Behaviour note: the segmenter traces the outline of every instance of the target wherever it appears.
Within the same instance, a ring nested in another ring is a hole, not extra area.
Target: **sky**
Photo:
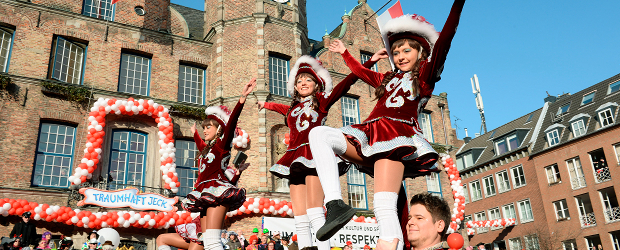
[[[458,29],[447,58],[441,81],[436,84],[434,94],[447,93],[452,125],[461,139],[465,136],[464,128],[468,129],[470,138],[480,131],[481,122],[470,80],[474,73],[478,76],[484,107],[487,129],[489,131],[542,107],[547,93],[555,96],[565,93],[574,93],[620,73],[620,19],[618,15],[620,0],[595,0],[587,1],[565,0],[522,0],[516,1],[470,0],[465,3]],[[340,24],[342,15],[357,5],[357,0],[307,0],[309,38],[319,41],[327,29],[329,33]],[[417,1],[401,0],[404,13],[421,14],[440,31],[449,13],[453,1],[447,0]],[[202,10],[205,2],[197,0],[171,0],[174,3]],[[367,0],[371,8],[377,10],[390,0]],[[397,1],[393,0],[380,13]]]

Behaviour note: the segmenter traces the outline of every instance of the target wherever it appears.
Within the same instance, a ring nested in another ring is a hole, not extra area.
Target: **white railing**
[[[487,227],[479,227],[481,228],[477,228],[477,232],[478,234],[483,233],[485,233],[489,231],[489,228]]]
[[[574,190],[579,189],[585,187],[586,187],[585,177],[583,176],[577,176],[579,177],[575,177],[571,178],[571,183],[573,191]]]
[[[603,168],[596,170],[596,179],[597,183],[599,183],[611,180],[611,175],[608,167],[604,167],[606,168]]]
[[[620,220],[620,207],[611,207],[610,209],[606,209],[604,213],[605,215],[606,222],[612,222]]]
[[[596,226],[596,220],[593,212],[584,215],[580,215],[580,217],[581,227],[584,228],[589,227]]]

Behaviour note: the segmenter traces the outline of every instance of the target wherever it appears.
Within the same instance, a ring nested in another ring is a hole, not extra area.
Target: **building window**
[[[482,179],[483,181],[485,193],[485,197],[487,197],[494,196],[496,193],[494,181],[494,179],[492,175],[488,176],[487,176]]]
[[[501,216],[499,207],[496,207],[488,210],[489,216],[489,220],[496,220],[501,219]],[[502,227],[500,226],[498,227],[491,227],[492,230],[498,229]]]
[[[571,126],[574,134],[574,137],[577,137],[582,135],[586,133],[586,131],[583,119],[580,119],[572,123],[571,122]]]
[[[482,193],[480,184],[481,183],[477,180],[470,183],[470,189],[472,201],[476,201],[482,199]]]
[[[353,97],[345,96],[341,98],[342,110],[342,116],[343,126],[347,126],[360,123],[359,122],[359,116],[358,99]]]
[[[88,16],[109,21],[114,21],[114,17],[115,5],[112,4],[112,0],[85,0],[84,2],[82,14]]]
[[[271,94],[289,97],[287,89],[287,84],[289,69],[289,61],[278,57],[270,56],[269,59],[269,70],[270,88]]]
[[[515,189],[526,185],[526,180],[524,175],[524,171],[522,165],[521,165],[511,168],[511,172],[514,186]]]
[[[619,89],[620,91],[620,81],[616,81],[616,82],[610,84],[607,91],[607,94],[609,94],[617,92]]]
[[[605,127],[610,125],[614,123],[614,121],[612,113],[611,108],[607,108],[607,109],[600,111],[598,114],[601,123],[601,127]]]
[[[583,96],[581,104],[582,106],[587,104],[592,103],[595,96],[595,93],[597,92],[592,92]]]
[[[11,53],[13,38],[14,31],[3,27],[0,27],[0,72],[8,72],[9,65],[9,61]]]
[[[561,115],[567,112],[569,108],[570,104],[566,104],[558,108],[558,111],[556,115],[557,116]]]
[[[175,156],[176,160],[176,171],[178,175],[178,181],[180,182],[180,186],[176,196],[185,196],[193,190],[194,184],[197,178],[197,169],[195,165],[195,158],[200,152],[197,151],[196,145],[194,141],[186,140],[176,140],[175,144],[176,150]]]
[[[149,88],[150,76],[151,60],[148,58],[131,54],[127,54],[123,53],[121,60],[121,67],[119,81],[119,92],[131,93],[132,94],[147,96],[149,95]]]
[[[363,64],[372,58],[373,54],[362,52],[361,53],[361,63]],[[376,72],[378,72],[377,63],[370,68],[370,69]]]
[[[563,250],[577,250],[577,246],[575,238],[570,240],[564,241],[562,242]],[[616,248],[615,250],[620,250],[620,249]]]
[[[555,164],[545,168],[546,173],[548,181],[549,185],[553,184],[560,183],[561,180],[558,166],[559,165]]]
[[[612,240],[613,250],[620,250],[620,231],[616,231],[614,232],[610,232],[611,238]],[[576,246],[574,249],[569,249],[572,250],[576,250]]]
[[[563,199],[555,202],[553,202],[555,208],[556,214],[556,218],[558,221],[563,220],[570,219],[570,217],[566,201],[567,200]]]
[[[185,65],[180,65],[179,70],[178,97],[178,101],[185,102],[202,105],[204,104],[204,94],[205,76],[204,78],[205,71],[204,69]]]
[[[457,158],[457,169],[460,170],[466,169],[474,165],[473,153],[468,153],[458,157]]]
[[[525,199],[527,200],[517,201],[519,211],[519,215],[521,223],[529,222],[534,220],[532,211],[529,199]]]
[[[516,213],[515,207],[513,203],[512,203],[502,206],[502,208],[504,217],[502,218],[507,219],[515,219],[515,225],[516,224],[518,223]]]
[[[463,191],[465,192],[463,192],[465,200],[465,204],[468,204],[470,201],[468,187],[467,185],[463,185]]]
[[[534,115],[534,113],[531,113],[528,117],[525,123],[527,123],[531,121]]]
[[[86,45],[69,41],[60,37],[56,37],[53,55],[51,78],[64,82],[75,84],[81,84],[83,66],[85,59],[85,53]]]
[[[366,192],[366,188],[365,177],[364,173],[362,173],[355,168],[350,168],[347,174],[348,193],[349,203],[353,208],[362,209],[367,209]]]
[[[509,244],[510,250],[523,250],[522,245],[520,237],[516,237],[516,238],[509,239]]]
[[[537,235],[527,235],[525,236],[524,236],[526,248],[526,250],[539,250],[540,248],[539,244],[538,237]]]
[[[496,174],[497,179],[498,183],[498,189],[500,193],[502,193],[510,190],[511,189],[508,174],[506,170],[504,170],[497,173]]]
[[[423,112],[419,114],[419,124],[425,138],[430,142],[434,142],[432,126],[432,122],[430,114],[425,112]]]
[[[486,218],[486,214],[483,210],[482,212],[476,213],[475,212],[474,217],[475,221],[483,221],[487,220]],[[488,228],[484,227],[479,227],[481,228],[477,228],[477,232],[479,233],[483,233],[488,232]]]
[[[427,188],[428,192],[435,196],[442,198],[441,188],[441,184],[438,173],[431,173],[430,175],[426,175],[425,178],[426,178]]]
[[[35,186],[56,187],[65,188],[69,186],[68,178],[71,172],[73,161],[73,152],[75,140],[75,127],[65,125],[49,123],[42,123],[40,128],[35,159],[35,164],[32,184]]]
[[[147,139],[146,134],[130,131],[113,131],[109,173],[112,179],[111,189],[121,189],[130,186],[143,186],[144,174],[146,162],[146,153]]]
[[[519,144],[516,133],[512,135],[508,136],[500,140],[495,142],[495,147],[496,149],[497,155],[500,155],[518,148]]]
[[[620,144],[615,144],[614,147],[616,157],[616,161],[617,163],[620,162]]]
[[[581,188],[586,187],[586,184],[583,169],[579,159],[578,157],[566,161],[569,172],[569,174],[571,181],[571,185],[573,189],[577,189]]]
[[[548,132],[547,133],[547,138],[550,146],[553,146],[558,144],[559,142],[559,133],[557,129],[555,129]]]

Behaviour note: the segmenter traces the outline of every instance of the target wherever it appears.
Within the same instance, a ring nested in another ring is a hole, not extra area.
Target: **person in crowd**
[[[283,236],[280,242],[281,242],[281,250],[289,250],[288,245],[289,247],[290,238],[285,236],[284,238]]]
[[[37,240],[36,227],[31,220],[31,216],[32,216],[31,212],[27,211],[22,214],[22,220],[15,225],[10,233],[10,238],[18,238],[16,237],[22,238],[20,242],[21,246],[26,247],[30,245],[34,245],[38,243]]]
[[[228,249],[227,245],[228,241],[227,232],[226,230],[222,230],[220,236],[220,241],[224,249]]]
[[[479,250],[485,250],[485,244],[481,242],[476,245],[478,249]]]
[[[66,236],[62,235],[64,236],[61,236],[61,239],[59,243],[59,250],[73,250],[73,245],[74,243],[71,237]]]
[[[389,59],[395,71],[383,73],[376,72],[365,67],[350,54],[340,40],[335,40],[330,44],[329,50],[340,54],[351,71],[362,80],[375,88],[375,96],[376,104],[369,116],[364,122],[337,129],[325,126],[315,127],[309,134],[309,141],[312,154],[323,156],[315,158],[316,170],[325,195],[326,209],[326,222],[316,233],[317,240],[328,240],[355,215],[356,210],[343,202],[340,185],[337,158],[328,156],[337,154],[350,161],[361,164],[358,169],[362,172],[374,177],[374,211],[380,230],[378,246],[398,240],[398,250],[404,249],[404,238],[397,205],[403,179],[427,175],[440,170],[434,166],[439,156],[425,139],[419,127],[418,116],[432,95],[435,85],[440,79],[451,43],[456,33],[465,0],[455,0],[447,20],[440,35],[422,16],[412,15],[404,15],[388,20],[381,30],[386,47],[375,53]]]
[[[47,243],[47,241],[43,239],[42,238],[39,242],[39,243],[35,249],[38,250],[44,250],[49,249]]]
[[[238,238],[240,243],[242,247],[242,249],[246,249],[244,248],[249,245],[248,242],[245,237],[242,230],[237,230]]]
[[[267,243],[267,249],[265,250],[275,250],[275,242],[273,241],[269,241],[271,242]]]
[[[101,243],[99,242],[97,240],[99,235],[98,236],[97,230],[93,230],[89,235],[86,242],[83,244],[82,249],[83,250],[90,249],[90,241],[93,240],[97,241],[97,244],[98,249],[99,248],[101,247]]]
[[[90,250],[93,250],[100,249],[100,242],[96,239],[91,239],[87,242],[88,248],[86,249]]]
[[[272,241],[274,242],[275,246],[275,250],[280,250],[284,249],[282,247],[281,240],[281,236],[280,232],[276,231],[277,232],[273,232]]]
[[[19,237],[15,237],[13,242],[10,243],[8,247],[9,250],[21,250],[22,248],[22,239]]]
[[[42,241],[43,239],[46,243],[47,247],[44,249],[56,249],[54,242],[51,240],[52,236],[51,232],[47,231],[42,234]]]
[[[270,241],[269,242],[268,236],[267,234],[263,234],[261,237],[261,242],[262,243],[258,244],[258,249],[261,250],[265,250],[267,249],[267,245]]]
[[[297,234],[294,234],[291,238],[291,240],[288,246],[288,249],[291,250],[299,250],[299,248],[297,242]]]
[[[258,237],[255,235],[251,235],[249,239],[249,245],[244,249],[247,250],[258,250]]]
[[[371,247],[368,245],[364,245],[363,249],[366,250],[371,250]]]
[[[446,237],[446,232],[449,226],[451,219],[451,210],[447,202],[441,198],[434,196],[429,193],[423,193],[412,196],[410,203],[410,211],[406,227],[407,231],[408,239],[412,248],[417,249],[434,249],[441,248],[442,242]],[[481,245],[484,250],[484,244],[478,244]]]
[[[257,244],[258,244],[262,243],[260,241],[259,229],[258,228],[254,228],[252,231],[252,235],[256,236],[258,240]]]
[[[228,240],[226,244],[227,245],[227,249],[232,250],[241,250],[242,248],[242,246],[238,238],[236,233],[232,231],[231,230],[228,234]]]

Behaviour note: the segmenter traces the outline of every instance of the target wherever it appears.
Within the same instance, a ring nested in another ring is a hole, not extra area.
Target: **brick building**
[[[258,112],[254,103],[258,100],[291,103],[285,91],[285,81],[291,64],[301,55],[308,54],[318,57],[330,71],[336,83],[350,73],[340,56],[327,51],[325,47],[334,38],[342,39],[353,54],[363,61],[383,46],[379,33],[374,29],[364,29],[364,19],[373,14],[373,10],[362,0],[347,14],[342,17],[343,23],[320,41],[307,38],[306,0],[293,0],[280,3],[271,0],[205,1],[205,11],[196,10],[161,0],[121,1],[114,5],[108,0],[30,1],[0,0],[0,67],[3,77],[12,79],[12,83],[0,90],[0,153],[4,156],[0,162],[0,198],[17,198],[54,205],[67,205],[75,201],[67,180],[83,156],[82,150],[87,141],[88,118],[93,99],[106,98],[152,100],[171,109],[177,153],[177,172],[182,185],[178,195],[185,195],[195,180],[193,158],[196,152],[189,127],[199,120],[184,110],[201,109],[213,104],[235,105],[242,85],[254,76],[258,81],[257,90],[247,100],[239,126],[249,133],[252,141],[247,153],[252,167],[242,175],[239,185],[246,188],[248,196],[289,199],[287,182],[273,177],[267,170],[278,160],[286,147],[282,142],[287,129],[282,116],[273,112]],[[108,176],[114,176],[115,187],[140,186],[148,191],[171,195],[163,187],[159,165],[157,124],[151,117],[108,115],[105,121],[105,138],[102,144],[103,154],[91,180],[107,183]],[[447,94],[443,93],[432,97],[420,119],[427,138],[436,145],[451,150],[460,146],[451,125]],[[359,122],[371,112],[374,89],[360,81],[354,85],[348,95],[333,107],[326,124],[335,127]],[[372,213],[373,179],[351,170],[341,181],[346,200],[365,213]],[[427,191],[442,195],[452,202],[447,178],[443,174],[407,181],[407,195]],[[38,234],[50,229],[56,237],[61,234],[73,235],[77,243],[82,243],[90,230],[51,222],[37,221]],[[124,240],[142,244],[144,248],[155,249],[154,238],[166,230],[134,230],[119,228]],[[261,216],[228,221],[229,229],[249,229],[260,226]],[[19,217],[0,217],[0,235],[7,235]],[[114,143],[124,139],[144,146],[141,150],[122,150]],[[388,61],[378,63],[376,71],[389,71]],[[120,158],[124,153],[134,157],[128,163]],[[93,98],[74,101],[92,93]]]
[[[462,147],[457,154],[457,163],[468,189],[468,201],[466,213],[468,220],[490,220],[502,218],[517,218],[515,226],[495,228],[481,228],[469,239],[472,244],[485,243],[496,249],[596,249],[600,244],[603,248],[620,249],[620,239],[617,192],[614,187],[620,177],[615,167],[619,165],[620,137],[617,120],[620,95],[620,74],[572,94],[546,97],[542,108],[471,140]]]

